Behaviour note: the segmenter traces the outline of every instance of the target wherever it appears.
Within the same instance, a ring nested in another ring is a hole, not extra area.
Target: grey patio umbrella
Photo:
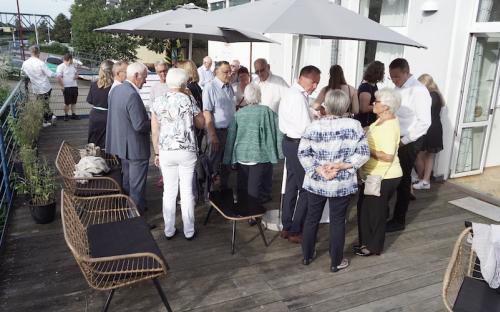
[[[308,36],[323,39],[340,39],[349,40],[372,41],[410,46],[421,48],[425,48],[425,46],[376,22],[354,12],[326,0],[266,0],[253,2],[210,12],[195,19],[198,25],[216,26],[246,30],[261,33],[277,33],[298,34],[300,39],[298,53],[296,60],[300,59],[300,48],[303,36]],[[178,22],[187,21],[187,19],[181,18]],[[299,69],[295,65],[295,72]]]
[[[192,4],[187,4],[174,9],[114,24],[93,30],[97,32],[116,33],[126,33],[140,36],[158,38],[176,38],[189,39],[189,59],[191,59],[192,53],[192,39],[199,39],[228,42],[266,42],[277,43],[261,34],[255,32],[216,26],[199,25],[196,23],[198,19],[207,14],[205,10]],[[186,22],[177,23],[179,18],[183,18]]]

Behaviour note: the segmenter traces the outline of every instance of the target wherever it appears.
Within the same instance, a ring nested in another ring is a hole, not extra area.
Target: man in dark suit
[[[146,66],[140,63],[132,63],[127,68],[127,78],[122,84],[117,86],[110,92],[108,100],[108,112],[106,134],[106,149],[108,153],[116,155],[121,159],[122,166],[123,190],[127,194],[133,199],[141,215],[143,215],[146,209],[145,191],[150,154],[150,140],[151,124],[143,102],[139,94],[139,90],[146,81],[147,74],[147,70]]]

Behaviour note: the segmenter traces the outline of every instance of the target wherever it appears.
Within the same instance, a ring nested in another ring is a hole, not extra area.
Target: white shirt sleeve
[[[63,76],[63,69],[64,63],[60,64],[59,64],[56,69],[56,76],[62,78]]]
[[[42,66],[41,64],[41,69],[45,74],[46,76],[51,77],[55,77],[56,75],[56,73],[54,73],[49,69],[45,63]]]
[[[425,87],[415,87],[411,92],[410,100],[413,102],[411,106],[415,109],[415,119],[412,125],[408,129],[408,134],[401,139],[402,144],[407,144],[415,141],[422,136],[426,134],[428,129],[431,124],[431,110],[432,100],[428,91]]]

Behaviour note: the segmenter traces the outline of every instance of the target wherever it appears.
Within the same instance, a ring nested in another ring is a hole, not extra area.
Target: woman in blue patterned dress
[[[350,100],[346,93],[340,90],[331,90],[326,93],[324,104],[326,112],[326,116],[313,121],[306,129],[301,139],[298,150],[298,158],[305,171],[303,187],[307,192],[308,200],[308,209],[304,225],[302,246],[303,254],[303,264],[307,265],[314,259],[316,238],[319,224],[326,201],[329,200],[330,216],[330,252],[331,262],[330,271],[335,272],[350,265],[347,259],[343,258],[343,252],[345,240],[345,222],[346,212],[350,199],[350,195],[356,193],[358,189],[356,171],[369,159],[370,155],[366,137],[359,121],[351,118],[343,117],[350,105]]]

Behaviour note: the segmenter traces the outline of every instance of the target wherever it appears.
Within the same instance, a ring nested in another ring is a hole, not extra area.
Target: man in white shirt
[[[255,74],[259,77],[256,81],[260,88],[262,93],[262,104],[267,106],[276,113],[278,113],[278,108],[283,94],[289,87],[288,85],[282,77],[272,74],[270,70],[270,66],[265,58],[260,58],[254,61]]]
[[[235,60],[232,61],[230,65],[231,69],[231,79],[230,83],[233,84],[239,82],[239,77],[238,72],[240,68],[240,61],[235,59]]]
[[[68,53],[63,56],[63,63],[59,64],[56,69],[57,79],[60,85],[63,89],[64,105],[65,103],[64,109],[65,115],[63,120],[68,122],[69,118],[68,114],[71,109],[72,114],[70,118],[76,120],[80,119],[75,113],[74,108],[77,102],[78,95],[78,91],[77,78],[78,78],[77,71],[73,63],[73,58],[71,54]]]
[[[151,87],[149,95],[150,105],[151,108],[155,100],[156,99],[164,95],[166,95],[169,89],[166,83],[166,78],[168,70],[169,70],[168,65],[165,61],[159,61],[155,63],[155,70],[160,80],[160,81],[156,83]]]
[[[320,71],[316,66],[309,65],[301,69],[298,80],[283,95],[279,109],[278,117],[279,119],[279,129],[284,135],[282,146],[285,158],[287,172],[285,193],[283,197],[282,220],[283,228],[281,234],[281,238],[288,238],[289,241],[295,243],[301,243],[302,239],[301,233],[307,210],[307,192],[302,188],[305,172],[298,159],[297,153],[300,140],[306,128],[311,122],[309,99],[309,95],[315,90],[320,80]]]
[[[262,95],[262,104],[267,106],[276,113],[278,113],[278,109],[283,93],[286,92],[289,87],[288,85],[282,77],[272,74],[270,70],[270,66],[265,58],[260,58],[254,61],[255,74],[258,76],[256,83],[260,87]],[[266,172],[264,179],[264,190],[267,194],[268,198],[264,199],[264,201],[271,200],[272,184],[272,177],[273,169]]]
[[[402,58],[397,58],[390,63],[389,70],[392,82],[394,83],[402,98],[401,106],[397,113],[400,125],[400,133],[401,137],[398,155],[403,173],[402,178],[397,190],[397,199],[393,217],[387,224],[386,231],[389,232],[404,230],[406,221],[405,217],[407,212],[410,199],[411,177],[411,172],[415,163],[416,157],[422,146],[423,138],[431,124],[431,105],[432,101],[427,88],[423,85],[411,74],[408,62]]]
[[[44,107],[44,126],[50,126],[50,121],[55,122],[55,117],[50,108],[50,99],[52,88],[49,79],[50,77],[54,77],[57,75],[50,70],[45,63],[39,59],[40,53],[39,47],[35,45],[30,48],[31,57],[27,60],[23,62],[21,70],[27,75],[30,80],[33,94],[35,95],[37,100],[42,100]]]
[[[205,85],[213,80],[215,76],[211,69],[212,64],[212,60],[209,56],[205,56],[203,60],[203,64],[198,68],[199,81],[198,83],[202,89]]]
[[[113,76],[113,83],[111,87],[110,91],[115,87],[118,85],[122,84],[126,79],[127,73],[126,75],[128,65],[128,61],[118,61],[113,64],[112,70]]]

